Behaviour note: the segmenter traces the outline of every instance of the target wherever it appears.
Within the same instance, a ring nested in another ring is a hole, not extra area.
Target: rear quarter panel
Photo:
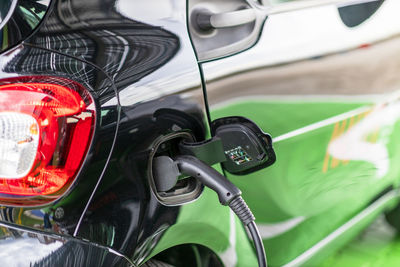
[[[141,264],[149,257],[171,247],[181,244],[200,244],[209,248],[226,262],[255,262],[255,258],[244,230],[227,208],[220,207],[214,192],[207,192],[196,202],[189,205],[168,207],[159,203],[149,188],[149,158],[156,140],[177,130],[191,130],[197,140],[204,140],[208,134],[206,110],[198,65],[186,28],[186,1],[167,1],[86,1],[70,0],[68,1],[55,1],[52,10],[38,32],[26,42],[33,46],[51,50],[97,67],[111,80],[117,92],[117,97],[105,99],[103,105],[115,107],[120,114],[116,139],[107,168],[95,190],[86,208],[74,232],[76,237],[109,247],[127,256],[136,264]],[[157,115],[170,112],[183,115],[172,121],[167,115],[164,119]],[[236,250],[238,246],[245,248],[242,252],[245,257],[237,257]]]

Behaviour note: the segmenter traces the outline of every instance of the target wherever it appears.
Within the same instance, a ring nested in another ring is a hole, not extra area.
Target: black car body
[[[221,39],[202,42],[202,33],[198,34],[192,24],[191,9],[202,1],[163,1],[69,0],[35,1],[16,0],[3,10],[13,10],[2,29],[3,43],[0,59],[1,86],[17,83],[51,83],[82,88],[93,118],[89,135],[76,146],[87,147],[76,173],[55,193],[44,195],[1,194],[0,225],[3,233],[0,247],[3,252],[0,261],[3,266],[136,266],[162,261],[177,266],[256,266],[255,253],[245,231],[226,208],[220,207],[215,195],[206,190],[200,200],[190,205],[191,213],[184,211],[183,204],[199,199],[204,187],[193,177],[183,180],[168,192],[160,193],[156,191],[152,175],[153,158],[159,155],[174,155],[176,143],[182,139],[200,142],[210,137],[211,120],[217,118],[209,110],[227,100],[253,95],[311,95],[319,93],[317,83],[324,89],[321,95],[330,95],[338,84],[329,84],[325,78],[340,75],[340,70],[332,68],[332,75],[313,77],[296,73],[289,77],[259,72],[266,69],[304,60],[308,62],[344,51],[338,48],[323,51],[318,54],[287,58],[270,63],[256,65],[262,59],[239,57],[260,49],[267,42],[260,37],[270,19],[252,1],[232,1],[239,8],[254,8],[257,12],[257,20],[238,29],[229,40],[223,32]],[[368,207],[380,194],[392,193],[392,180],[376,186],[376,190],[367,194],[363,202],[348,211],[341,220],[326,226],[325,236],[347,219]],[[375,6],[367,8],[359,20],[350,18],[341,9],[343,27],[354,27],[365,22],[384,2],[374,0]],[[361,92],[354,89],[355,94],[390,92],[397,83],[397,79],[390,84],[372,86]],[[236,229],[236,239],[240,247],[236,252],[231,231],[225,231],[227,226]],[[282,204],[272,198],[263,201],[278,210]],[[344,81],[343,90],[361,82],[357,76],[350,85]],[[284,261],[277,256],[272,265],[284,265]],[[301,247],[298,251],[307,251],[313,240]],[[246,110],[237,109],[237,114],[224,114],[246,116]],[[267,85],[270,81],[282,91],[278,91]],[[246,72],[253,78],[243,78],[241,72]],[[340,62],[352,62],[350,55]],[[280,255],[278,246],[272,254]],[[342,110],[327,117],[347,112]],[[362,37],[357,43],[364,45]],[[305,123],[315,123],[304,118]],[[347,3],[352,8],[358,5]],[[242,189],[246,195],[252,193]],[[214,34],[206,31],[205,36]],[[300,89],[291,88],[297,84]],[[231,43],[236,44],[226,50]],[[232,77],[239,77],[236,82]]]

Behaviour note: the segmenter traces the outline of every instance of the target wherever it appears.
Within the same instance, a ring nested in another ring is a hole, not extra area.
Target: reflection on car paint
[[[0,228],[0,257],[2,265],[7,266],[36,266],[34,267],[44,266],[132,266],[132,263],[120,255],[104,247],[98,246],[94,246],[89,243],[83,241],[66,238],[61,236],[57,237],[36,231],[27,231],[3,224]]]

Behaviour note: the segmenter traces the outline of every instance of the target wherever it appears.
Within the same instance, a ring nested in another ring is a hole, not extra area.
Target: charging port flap
[[[273,164],[277,160],[273,149],[271,136],[268,134],[263,132],[255,123],[248,119],[243,117],[236,116],[234,117],[226,117],[218,119],[212,122],[212,135],[216,138],[221,139],[224,153],[226,160],[222,164],[223,168],[230,173],[237,175],[244,175],[267,167]]]

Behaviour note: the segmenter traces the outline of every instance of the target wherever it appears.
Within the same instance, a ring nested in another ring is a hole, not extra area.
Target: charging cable
[[[219,200],[222,205],[229,206],[247,228],[249,231],[254,243],[258,260],[259,267],[267,267],[266,257],[264,247],[259,232],[255,223],[255,218],[251,211],[241,196],[241,191],[224,176],[194,156],[185,155],[183,156],[178,156],[173,160],[180,174],[187,175],[198,179],[205,185],[217,193]]]

